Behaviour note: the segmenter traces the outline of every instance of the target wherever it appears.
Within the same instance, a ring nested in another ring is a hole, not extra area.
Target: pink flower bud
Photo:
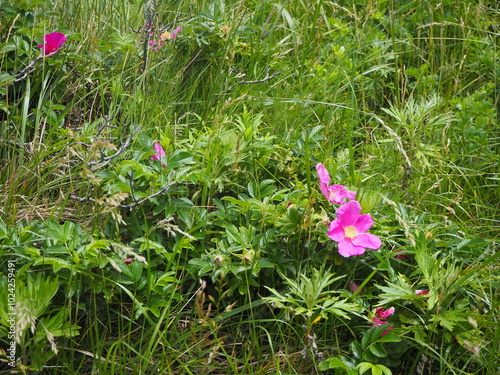
[[[56,51],[64,44],[66,40],[66,36],[62,33],[58,33],[54,32],[49,34],[44,35],[43,39],[45,43],[43,44],[39,44],[38,47],[42,49],[42,52],[45,56],[50,54]]]

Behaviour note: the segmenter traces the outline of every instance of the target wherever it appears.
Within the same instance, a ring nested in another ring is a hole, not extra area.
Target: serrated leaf
[[[459,310],[450,310],[442,312],[439,314],[433,314],[430,320],[431,321],[438,323],[450,331],[452,331],[454,327],[458,322],[462,322],[467,321],[467,316],[464,316],[465,309],[461,309]]]

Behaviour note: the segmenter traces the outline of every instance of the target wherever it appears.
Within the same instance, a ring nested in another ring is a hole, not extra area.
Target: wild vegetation
[[[500,134],[500,13],[496,1],[302,0],[119,1],[23,0],[0,2],[0,284],[0,369],[1,373],[60,374],[498,374],[500,346],[500,203],[499,166]]]

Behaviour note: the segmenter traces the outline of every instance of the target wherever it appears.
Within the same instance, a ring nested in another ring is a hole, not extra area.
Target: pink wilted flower
[[[361,215],[361,207],[358,201],[352,200],[337,209],[336,214],[337,218],[329,225],[328,236],[333,240],[338,242],[338,250],[340,255],[346,257],[363,254],[367,248],[375,250],[381,247],[382,243],[380,239],[376,236],[365,232],[370,229],[373,224],[373,220],[370,214]]]
[[[346,199],[355,199],[356,195],[356,192],[348,191],[344,185],[336,185],[338,184],[329,185],[331,179],[327,170],[322,163],[318,163],[315,167],[320,181],[320,189],[323,195],[331,202],[337,204],[342,204],[346,202]]]
[[[42,49],[42,52],[45,56],[50,54],[56,51],[64,44],[66,40],[66,36],[62,33],[59,33],[55,32],[48,34],[44,35],[43,39],[45,43],[43,44],[38,44],[38,47]]]

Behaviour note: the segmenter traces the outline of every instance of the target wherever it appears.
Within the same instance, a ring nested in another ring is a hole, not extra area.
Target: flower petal
[[[354,226],[357,230],[360,233],[364,233],[368,231],[370,229],[374,222],[370,214],[365,214],[359,216]]]
[[[390,316],[395,312],[395,308],[394,307],[388,308],[390,309],[385,310],[381,307],[380,307],[375,310],[375,314],[381,319],[386,319]]]
[[[331,179],[327,170],[323,164],[322,163],[318,163],[315,167],[319,178],[321,183],[328,185]]]
[[[352,200],[347,203],[339,207],[336,212],[337,217],[340,221],[343,226],[347,226],[354,225],[358,219],[360,215],[361,209],[359,202]]]
[[[66,40],[66,36],[62,33],[58,33],[54,32],[49,34],[44,35],[43,39],[45,43],[42,45],[38,45],[43,51],[44,55],[47,55],[52,53],[56,51],[64,44]]]
[[[334,184],[330,186],[328,186],[329,195],[328,193],[327,199],[331,202],[335,204],[340,204],[345,203],[345,198],[347,198],[347,191],[345,185],[340,185]]]
[[[388,323],[382,320],[377,317],[373,317],[373,319],[372,319],[375,324],[376,325],[380,325]]]
[[[156,154],[151,156],[151,159],[154,160],[160,160],[161,158],[166,156],[166,154],[163,148],[159,142],[155,140],[154,145],[154,150],[156,153]]]
[[[361,255],[365,252],[365,248],[361,247],[354,246],[349,240],[345,240],[338,243],[338,253],[344,257],[348,257],[352,256]]]
[[[375,250],[379,249],[382,245],[382,243],[380,239],[376,236],[372,234],[366,233],[360,233],[354,238],[352,238],[352,242],[354,246],[362,247],[371,249]]]

